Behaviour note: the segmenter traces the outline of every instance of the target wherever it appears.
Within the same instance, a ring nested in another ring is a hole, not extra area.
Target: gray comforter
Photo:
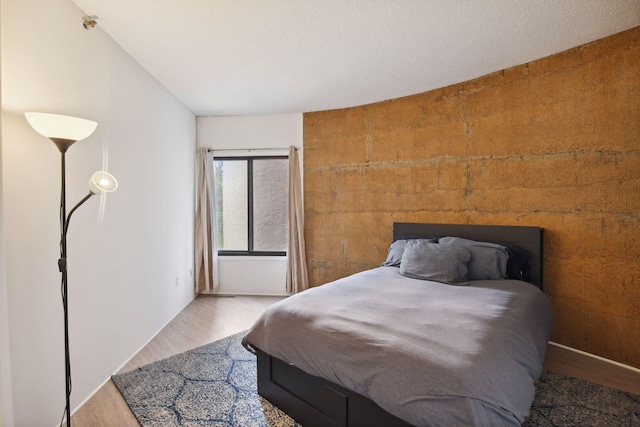
[[[539,289],[528,283],[513,280],[473,281],[470,286],[456,286],[403,277],[396,267],[381,267],[350,276],[292,296],[270,307],[257,321],[244,339],[243,344],[254,346],[311,374],[322,377],[368,397],[388,412],[414,425],[423,426],[519,426],[525,420],[534,397],[534,383],[541,373],[544,356],[552,325],[552,318],[549,301]]]

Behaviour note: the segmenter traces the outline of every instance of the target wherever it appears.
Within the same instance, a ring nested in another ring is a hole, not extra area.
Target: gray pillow
[[[380,265],[385,266],[391,266],[398,267],[400,266],[406,243],[412,239],[402,239],[392,242],[388,250],[388,254],[386,260]],[[431,242],[435,242],[438,240],[435,238],[428,238],[424,239],[419,239]]]
[[[406,243],[400,266],[400,274],[412,278],[442,282],[447,283],[459,283],[467,280],[467,264],[471,256],[470,251],[462,246],[445,246],[423,240],[411,240]]]
[[[456,237],[444,237],[439,240],[440,245],[448,246],[465,247],[471,252],[471,258],[468,263],[468,280],[499,280],[506,279],[507,262],[509,257],[507,247],[493,243],[470,240]]]

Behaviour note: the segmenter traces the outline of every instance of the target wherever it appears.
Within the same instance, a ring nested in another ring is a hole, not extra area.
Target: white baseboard
[[[636,373],[640,373],[640,369],[618,362],[599,356],[583,351],[570,347],[557,343],[550,341],[549,340],[549,344],[560,348],[580,354],[584,356],[590,357],[598,360],[604,362],[626,369],[630,370]]]
[[[200,291],[198,295],[209,296],[229,297],[240,296],[245,296],[268,297],[286,297],[291,296],[291,294],[281,293],[267,293],[263,294],[255,293],[232,293],[226,292],[204,291]]]

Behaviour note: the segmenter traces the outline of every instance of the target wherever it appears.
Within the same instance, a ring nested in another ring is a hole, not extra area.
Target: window
[[[272,255],[285,256],[288,242],[288,156],[272,156],[270,157],[214,157],[216,193],[216,208],[218,232],[218,255]]]

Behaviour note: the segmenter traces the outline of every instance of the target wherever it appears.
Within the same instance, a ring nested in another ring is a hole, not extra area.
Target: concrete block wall
[[[304,114],[304,166],[305,228],[311,285],[316,286],[378,265],[385,259],[394,221],[542,226],[545,230],[545,292],[552,302],[555,320],[553,341],[640,368],[640,27],[545,58],[442,89],[355,108]]]

